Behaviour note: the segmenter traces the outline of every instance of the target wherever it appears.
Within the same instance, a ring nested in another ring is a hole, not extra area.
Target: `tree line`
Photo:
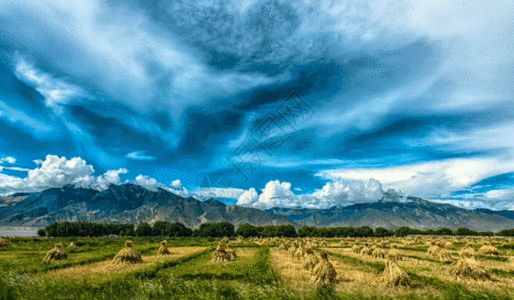
[[[164,221],[157,221],[152,226],[145,222],[141,223],[136,227],[132,224],[113,224],[82,222],[70,222],[54,223],[38,231],[38,236],[63,237],[75,236],[94,237],[114,235],[131,237],[135,236],[142,237],[162,236],[171,237],[232,237],[237,236],[246,237],[324,237],[329,238],[340,237],[404,237],[408,235],[442,235],[465,236],[514,236],[514,229],[507,229],[497,232],[479,232],[465,228],[459,228],[453,231],[448,228],[421,230],[404,227],[393,230],[380,227],[373,229],[369,226],[357,227],[326,227],[318,228],[310,226],[301,227],[298,231],[291,225],[278,225],[256,226],[249,224],[243,224],[235,230],[235,226],[228,222],[206,223],[201,224],[199,228],[194,230],[178,222],[173,223]]]

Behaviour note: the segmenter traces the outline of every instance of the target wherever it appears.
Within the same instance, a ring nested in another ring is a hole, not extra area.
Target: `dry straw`
[[[280,250],[284,251],[288,251],[288,247],[287,246],[283,241],[278,248]]]
[[[312,279],[313,283],[318,284],[327,284],[336,283],[337,279],[337,273],[335,269],[328,259],[328,255],[324,252],[319,253],[321,257],[321,261],[316,265],[312,271]]]
[[[363,255],[368,255],[368,256],[372,255],[372,251],[371,251],[369,247],[368,249],[368,244],[366,243],[363,249],[361,250],[360,254]]]
[[[161,255],[162,256],[166,255],[170,255],[172,254],[167,247],[167,241],[164,240],[160,243],[161,245],[157,252],[157,255]]]
[[[69,248],[75,248],[76,247],[74,243],[72,242],[71,242],[68,247]]]
[[[320,262],[319,258],[315,255],[312,249],[308,249],[307,252],[304,263],[303,264],[303,268],[307,270],[313,270],[316,265]]]
[[[391,245],[391,249],[389,252],[387,256],[387,259],[393,261],[397,261],[404,260],[403,256],[399,250],[398,249],[398,245],[394,244]]]
[[[361,248],[357,245],[353,245],[351,249],[352,252],[356,254],[359,254],[361,250]]]
[[[385,251],[381,248],[379,248],[377,247],[372,253],[372,257],[375,258],[377,258],[384,259],[386,255]]]
[[[498,249],[490,244],[489,242],[486,242],[484,246],[483,246],[478,250],[478,254],[481,255],[485,256],[490,255],[498,256],[500,253]]]
[[[391,287],[395,287],[399,286],[408,287],[410,286],[410,278],[406,272],[400,268],[396,261],[392,260],[387,260],[385,269],[381,276],[380,281],[385,285]]]
[[[236,258],[235,252],[231,253],[227,252],[227,248],[228,240],[229,239],[223,238],[212,255],[212,262],[220,263],[223,262],[229,262]]]
[[[449,274],[454,277],[465,279],[486,280],[491,278],[488,270],[481,266],[481,264],[474,258],[462,258],[449,266]]]
[[[113,264],[115,265],[129,263],[142,263],[143,261],[141,255],[138,251],[133,248],[133,242],[131,241],[126,241],[125,244],[125,248],[120,251],[113,259]]]
[[[66,260],[67,258],[67,254],[63,251],[62,246],[62,244],[58,243],[59,244],[55,244],[53,249],[49,250],[46,255],[43,259],[43,262],[50,263],[55,260]]]
[[[462,258],[472,258],[476,259],[476,254],[473,248],[473,244],[471,243],[467,243],[465,247],[459,252],[459,256]]]

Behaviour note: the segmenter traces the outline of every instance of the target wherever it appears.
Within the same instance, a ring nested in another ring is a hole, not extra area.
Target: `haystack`
[[[392,260],[387,260],[385,269],[380,278],[380,281],[385,285],[391,287],[395,287],[399,286],[410,287],[410,278],[408,274],[403,270],[399,266],[396,261]]]
[[[223,262],[230,262],[231,260],[231,256],[226,250],[226,242],[223,241],[225,240],[222,240],[217,247],[212,256],[212,262],[218,262],[216,263]]]
[[[483,256],[492,255],[497,256],[500,254],[499,250],[495,247],[490,245],[490,243],[487,243],[478,250],[478,255],[485,255]]]
[[[298,244],[295,240],[292,245],[289,249],[289,252],[292,258],[293,258],[298,248]]]
[[[372,255],[372,251],[368,248],[368,244],[365,244],[364,248],[361,250],[360,254],[363,255]]]
[[[9,240],[5,239],[1,237],[0,238],[0,247],[8,247],[10,244]]]
[[[433,255],[434,258],[440,261],[446,262],[450,262],[454,261],[454,259],[452,255],[447,249],[443,248],[439,248],[437,252]]]
[[[385,251],[381,248],[377,247],[372,253],[372,257],[375,258],[377,258],[384,259],[386,255]]]
[[[303,268],[307,270],[313,270],[314,267],[319,263],[319,259],[314,253],[312,249],[308,249],[306,254],[304,263],[303,264]]]
[[[66,260],[67,258],[67,254],[63,251],[62,246],[62,244],[58,243],[59,244],[55,244],[53,249],[49,250],[46,255],[43,259],[43,262],[50,263],[54,260]]]
[[[337,273],[335,269],[328,259],[328,255],[324,252],[320,252],[321,260],[314,268],[312,272],[312,279],[313,283],[318,284],[327,284],[336,283],[337,279]]]
[[[427,253],[428,255],[432,255],[438,251],[439,250],[439,246],[437,246],[435,241],[431,241],[430,243],[430,247],[428,248]]]
[[[322,240],[324,241],[321,241],[320,246],[323,247],[329,247],[329,245],[327,241],[326,240]]]
[[[157,252],[157,255],[161,255],[162,256],[166,255],[170,255],[172,254],[167,247],[167,241],[163,240],[165,241],[161,241],[161,245]]]
[[[462,258],[472,258],[476,259],[476,254],[471,243],[469,243],[459,252],[459,256]]]
[[[388,254],[387,257],[388,260],[395,261],[403,260],[404,259],[402,254],[401,253],[398,249],[398,247],[396,244],[392,244],[391,247],[391,249]]]
[[[69,248],[75,248],[76,247],[74,243],[72,242],[71,242],[68,247]]]
[[[351,249],[352,252],[356,254],[359,254],[361,250],[361,248],[357,245],[353,245]]]
[[[279,250],[288,251],[288,247],[287,246],[283,241],[278,248]]]
[[[237,258],[237,254],[236,253],[232,247],[233,246],[229,244],[228,246],[227,244],[227,248],[226,252],[230,258],[230,259],[228,260],[233,261]]]
[[[448,241],[447,240],[444,244],[444,248],[448,249],[449,250],[454,248],[454,244],[452,242]]]
[[[486,280],[491,278],[490,275],[489,270],[485,269],[476,259],[472,258],[462,258],[449,266],[449,274],[454,277],[465,279]]]
[[[125,248],[120,251],[113,259],[113,264],[115,265],[129,263],[142,263],[143,261],[141,255],[137,250],[133,248],[133,242],[131,241],[126,241],[125,244]]]
[[[299,247],[294,254],[294,256],[297,260],[301,260],[304,256],[306,252],[306,250],[303,245],[300,245]]]

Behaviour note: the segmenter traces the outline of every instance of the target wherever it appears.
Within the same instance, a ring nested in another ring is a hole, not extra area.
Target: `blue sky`
[[[20,1],[5,2],[0,8],[0,194],[31,191],[68,184],[102,189],[111,184],[135,182],[151,189],[160,187],[201,198],[211,195],[234,199],[241,205],[264,208],[274,206],[325,207],[377,201],[388,190],[471,208],[514,209],[514,92],[513,7],[509,1],[360,1],[128,1],[102,0],[74,1]]]

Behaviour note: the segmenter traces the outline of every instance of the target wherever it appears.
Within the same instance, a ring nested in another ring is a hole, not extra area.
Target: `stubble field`
[[[203,238],[167,238],[167,245],[170,255],[162,256],[157,254],[162,238],[133,238],[133,248],[141,254],[142,263],[113,264],[113,257],[124,248],[126,239],[116,238],[11,238],[9,246],[0,248],[0,299],[259,299],[514,299],[514,241],[510,239],[424,238],[360,238],[326,239],[315,238],[233,239],[228,243],[237,255],[234,260],[219,262],[212,261],[214,252],[221,239]],[[316,278],[313,274],[314,264],[310,267],[306,265],[309,255],[315,256],[320,262],[322,253],[326,253],[330,264],[338,275],[330,284],[315,283]],[[59,242],[68,259],[45,263],[41,260]],[[469,259],[480,273],[470,273],[454,274],[449,270]],[[390,271],[391,266],[402,270],[401,283],[397,285],[382,275]],[[391,259],[388,255],[395,246],[402,259]],[[482,253],[481,247],[492,247],[499,252],[488,255]],[[366,254],[363,248],[370,249],[376,256]],[[473,253],[472,258],[466,257],[466,253]],[[76,247],[67,247],[72,241]]]

